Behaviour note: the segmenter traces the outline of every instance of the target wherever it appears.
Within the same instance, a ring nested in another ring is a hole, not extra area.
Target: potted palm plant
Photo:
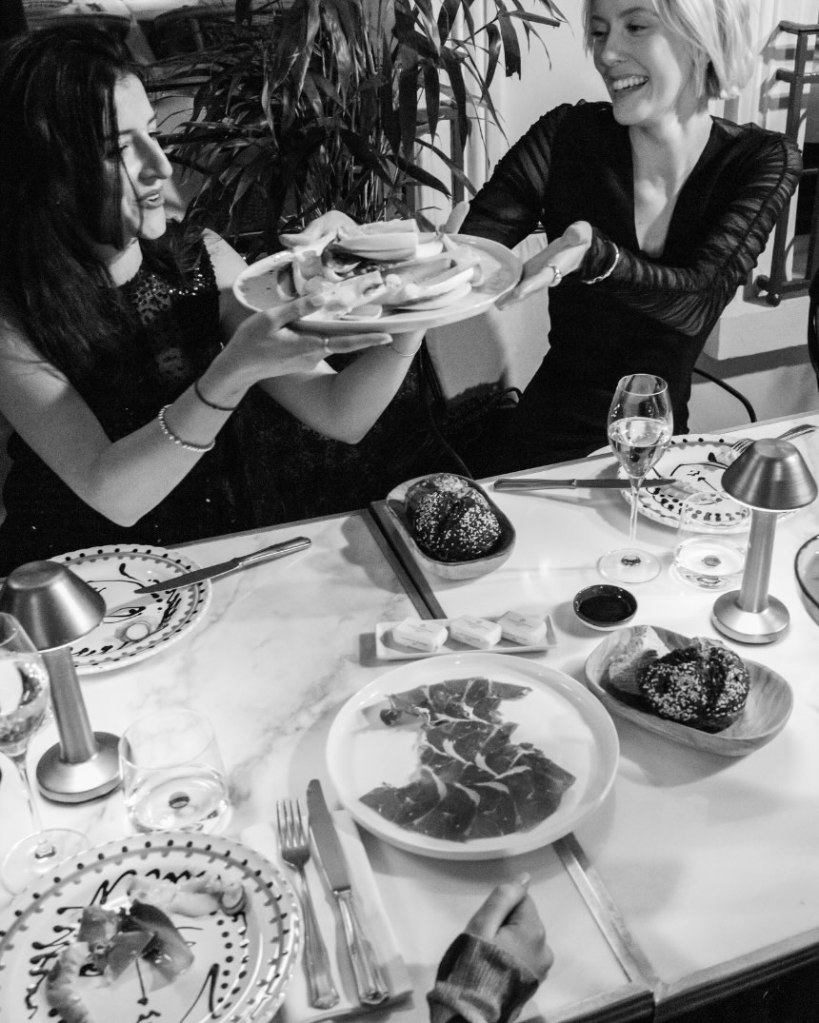
[[[435,14],[431,0],[274,0],[262,10],[251,11],[249,0],[237,0],[235,23],[223,25],[217,38],[195,53],[166,57],[153,69],[164,91],[187,87],[192,96],[190,119],[165,140],[174,161],[197,182],[186,214],[193,222],[207,223],[239,245],[251,258],[278,249],[278,233],[292,230],[330,208],[340,208],[359,221],[418,214],[416,196],[420,185],[449,196],[452,184],[474,191],[461,168],[461,155],[478,108],[500,128],[500,119],[491,101],[490,86],[499,68],[507,75],[521,74],[521,31],[526,41],[541,42],[538,26],[557,27],[564,18],[553,0],[536,0],[540,12],[527,12],[519,0],[489,0],[491,14],[479,24],[473,0],[445,0]],[[450,183],[428,168],[422,154],[434,154]],[[445,119],[452,130],[450,145],[442,146],[440,129]]]

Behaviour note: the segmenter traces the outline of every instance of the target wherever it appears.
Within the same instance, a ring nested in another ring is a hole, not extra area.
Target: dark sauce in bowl
[[[611,629],[620,627],[632,619],[637,609],[637,600],[628,590],[609,584],[597,584],[580,591],[574,598],[573,605],[575,613],[579,619],[592,628],[603,629]]]

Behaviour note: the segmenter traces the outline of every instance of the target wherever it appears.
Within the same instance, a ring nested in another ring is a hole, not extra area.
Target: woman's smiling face
[[[611,98],[615,119],[622,125],[656,127],[668,119],[678,119],[701,109],[704,101],[697,83],[692,52],[686,41],[665,26],[649,0],[591,0],[589,12],[590,40],[595,66],[603,78]]]

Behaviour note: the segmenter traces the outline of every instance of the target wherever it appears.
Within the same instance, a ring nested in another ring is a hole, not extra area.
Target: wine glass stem
[[[634,546],[636,539],[636,531],[638,507],[638,493],[641,481],[640,478],[631,477],[630,480],[632,501],[631,505],[629,527],[629,545]]]
[[[31,783],[26,760],[26,752],[10,757],[17,769],[22,782],[23,788],[31,817],[37,834],[42,835],[44,831],[39,811]],[[55,855],[57,851],[48,839],[43,836],[35,851],[35,858],[40,859],[45,859]]]

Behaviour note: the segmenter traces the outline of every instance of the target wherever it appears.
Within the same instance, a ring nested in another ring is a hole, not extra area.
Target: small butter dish
[[[573,599],[573,609],[579,620],[591,628],[604,631],[620,628],[632,620],[637,610],[637,600],[630,591],[611,584],[596,584],[585,588],[577,593]]]
[[[447,628],[439,622],[434,620],[416,620],[408,618],[394,624],[391,631],[393,639],[400,645],[404,647],[426,653],[435,653],[440,650],[447,638]]]

